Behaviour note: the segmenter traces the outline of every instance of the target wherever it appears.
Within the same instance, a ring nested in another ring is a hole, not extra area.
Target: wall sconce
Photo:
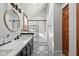
[[[18,10],[18,5],[16,5],[15,9]]]
[[[16,6],[14,3],[9,3],[11,4],[14,9]]]
[[[13,6],[12,7],[19,11],[19,13],[23,13],[20,11],[22,10],[17,7],[19,6],[13,3],[9,3]]]
[[[21,10],[22,9],[19,9],[19,13],[22,13]]]

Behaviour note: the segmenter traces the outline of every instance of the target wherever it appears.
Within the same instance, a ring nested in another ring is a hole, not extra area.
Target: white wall
[[[48,12],[47,19],[47,26],[46,24],[47,28],[47,36],[48,44],[52,51],[53,53],[54,51],[54,4],[52,3],[50,4],[49,4],[47,12]]]
[[[59,51],[61,51],[62,43],[61,45],[62,41],[62,25],[61,12],[61,4],[54,4],[54,50]]]
[[[69,15],[70,13],[69,18],[70,16],[69,21],[69,55],[72,56],[76,56],[76,4],[74,3],[70,3],[69,6]]]

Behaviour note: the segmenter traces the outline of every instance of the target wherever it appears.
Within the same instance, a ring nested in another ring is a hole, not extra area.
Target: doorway
[[[62,10],[62,53],[67,56],[69,55],[69,5],[66,5]]]

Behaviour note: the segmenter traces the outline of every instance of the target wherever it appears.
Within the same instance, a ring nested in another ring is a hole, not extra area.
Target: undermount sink
[[[9,54],[13,49],[0,49],[0,56],[5,56]]]
[[[32,36],[27,36],[29,37],[21,37],[21,39],[28,39]]]

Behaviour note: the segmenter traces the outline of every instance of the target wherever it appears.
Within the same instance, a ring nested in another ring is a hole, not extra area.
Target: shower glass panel
[[[47,42],[46,35],[46,22],[44,21],[39,21],[39,42]]]
[[[29,30],[30,32],[34,32],[34,42],[46,42],[47,41],[46,38],[46,21],[44,20],[29,20]]]

